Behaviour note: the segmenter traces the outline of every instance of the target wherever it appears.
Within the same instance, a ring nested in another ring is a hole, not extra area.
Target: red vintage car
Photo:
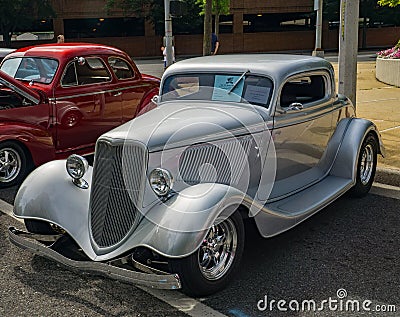
[[[125,52],[105,45],[78,43],[63,43],[42,45],[20,49],[10,54],[1,62],[0,71],[0,187],[10,186],[20,183],[31,169],[53,159],[65,158],[72,153],[78,153],[84,155],[94,152],[95,141],[103,133],[137,116],[158,92],[159,86],[159,79],[149,75],[141,74],[135,64]]]

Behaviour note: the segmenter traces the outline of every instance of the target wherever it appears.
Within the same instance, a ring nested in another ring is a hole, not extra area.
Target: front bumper
[[[163,289],[181,289],[180,277],[176,274],[171,274],[156,270],[137,262],[129,269],[117,266],[115,264],[124,264],[124,258],[106,262],[97,262],[85,260],[75,260],[63,255],[51,248],[51,243],[49,246],[44,243],[37,240],[46,236],[29,233],[10,227],[8,231],[10,241],[15,245],[21,248],[26,249],[36,254],[47,258],[62,264],[70,269],[92,274],[105,276],[113,279],[132,284],[141,285],[154,288]],[[146,273],[135,270],[136,268],[149,273]]]

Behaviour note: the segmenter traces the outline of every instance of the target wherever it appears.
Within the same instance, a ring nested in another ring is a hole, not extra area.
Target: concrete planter
[[[376,60],[376,79],[387,84],[395,86],[400,87],[400,59],[386,59],[378,57]]]

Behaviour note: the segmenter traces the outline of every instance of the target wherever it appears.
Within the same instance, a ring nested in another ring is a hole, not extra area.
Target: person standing
[[[164,70],[167,68],[167,58],[166,47],[162,46],[161,45],[161,50],[163,54]],[[175,50],[173,45],[172,48],[172,62],[175,63]]]
[[[219,47],[220,42],[219,44],[218,36],[214,33],[212,33],[211,38],[211,55],[216,55]]]
[[[64,35],[62,34],[61,34],[57,36],[57,43],[64,43],[65,41]]]

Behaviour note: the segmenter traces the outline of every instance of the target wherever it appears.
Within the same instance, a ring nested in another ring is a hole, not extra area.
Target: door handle
[[[120,92],[118,92],[112,95],[115,97],[121,96],[122,94],[121,90]]]

